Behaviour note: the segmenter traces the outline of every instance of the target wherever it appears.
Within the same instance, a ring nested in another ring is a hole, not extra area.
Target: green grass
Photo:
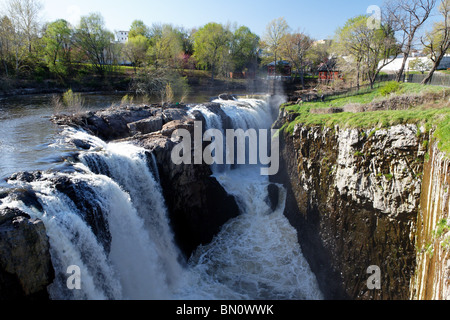
[[[441,219],[438,223],[435,231],[433,231],[434,236],[438,237],[442,237],[441,236],[449,231],[449,227],[447,223],[447,219]]]
[[[322,114],[310,113],[311,109],[327,108],[334,107],[342,107],[348,104],[353,104],[357,103],[364,104],[369,103],[376,99],[385,99],[384,95],[383,86],[370,90],[366,90],[349,96],[343,95],[331,97],[326,102],[309,102],[298,105],[289,105],[283,106],[286,111],[297,113],[296,119],[290,123],[286,123],[282,128],[287,132],[292,134],[295,126],[300,123],[306,126],[318,126],[334,128],[337,124],[340,128],[353,128],[368,129],[373,128],[378,129],[400,124],[412,124],[423,125],[428,131],[434,126],[436,129],[434,135],[439,141],[439,146],[441,150],[450,154],[450,108],[442,103],[436,101],[434,105],[428,105],[412,107],[407,110],[395,110],[375,111],[356,113],[345,112],[330,114]],[[448,89],[436,86],[424,86],[419,84],[403,83],[395,92],[396,95],[407,94],[417,94],[429,92],[437,93]],[[373,135],[374,131],[368,134],[369,138]]]

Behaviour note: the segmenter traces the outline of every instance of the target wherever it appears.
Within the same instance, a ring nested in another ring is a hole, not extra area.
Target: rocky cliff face
[[[449,224],[450,192],[449,188],[450,182],[450,162],[444,153],[440,152],[437,143],[433,143],[430,148],[429,159],[425,164],[421,196],[420,200],[419,213],[417,219],[417,229],[415,243],[417,257],[416,262],[417,267],[413,278],[411,282],[411,299],[426,300],[450,300],[450,243]]]
[[[370,130],[312,127],[296,125],[293,135],[285,134],[281,139],[281,154],[283,167],[274,180],[285,184],[289,192],[286,215],[297,229],[302,248],[328,299],[408,299],[409,285],[415,269],[415,258],[414,237],[422,184],[423,160],[426,150],[424,140],[428,138],[419,132],[415,125],[401,125],[384,129]],[[369,266],[377,266],[381,272],[381,290],[369,290],[367,281],[371,275],[368,271]]]

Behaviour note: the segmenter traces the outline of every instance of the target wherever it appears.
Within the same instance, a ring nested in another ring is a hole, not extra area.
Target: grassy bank
[[[439,140],[441,150],[450,154],[450,105],[449,100],[450,88],[405,83],[398,86],[388,83],[375,89],[356,92],[350,95],[343,95],[330,97],[325,101],[289,105],[285,104],[281,107],[293,116],[294,120],[285,124],[282,129],[292,134],[296,125],[332,127],[338,126],[342,128],[378,129],[400,124],[416,124],[424,127],[427,131],[434,128],[434,137]],[[377,101],[390,99],[401,96],[414,96],[417,95],[428,95],[434,98],[430,101],[420,105],[413,105],[404,110],[389,110],[360,112],[318,113],[310,111],[325,108],[338,108],[356,104],[362,105]]]

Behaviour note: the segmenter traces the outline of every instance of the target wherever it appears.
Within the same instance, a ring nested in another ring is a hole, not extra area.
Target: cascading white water
[[[65,133],[72,139],[81,139],[93,145],[95,151],[90,151],[80,155],[82,162],[75,165],[80,172],[68,174],[55,173],[49,174],[48,179],[53,175],[66,176],[73,182],[82,181],[95,191],[95,199],[87,199],[99,205],[106,217],[111,237],[111,250],[107,253],[90,228],[80,216],[74,203],[64,194],[55,190],[49,180],[32,182],[31,186],[43,204],[44,214],[26,207],[21,203],[6,202],[9,207],[14,206],[35,217],[43,220],[50,240],[52,260],[56,271],[56,280],[49,289],[52,299],[169,299],[172,284],[181,273],[181,266],[178,261],[178,252],[172,241],[172,234],[169,227],[166,210],[159,184],[154,178],[148,167],[145,151],[130,144],[118,143],[108,143],[82,132],[69,130]],[[82,270],[82,290],[68,290],[66,283],[67,278],[66,269],[73,264]],[[83,197],[90,197],[92,193],[85,193]]]
[[[225,225],[222,230],[209,245],[199,247],[189,261],[190,269],[200,275],[209,276],[208,281],[196,286],[189,287],[189,295],[201,298],[213,297],[219,294],[231,299],[323,299],[317,281],[302,253],[298,243],[296,231],[283,215],[286,193],[283,187],[279,185],[279,203],[276,209],[272,210],[267,202],[269,181],[268,177],[260,175],[259,165],[241,165],[231,170],[229,166],[213,166],[213,174],[229,194],[233,195],[239,203],[242,214]],[[213,101],[220,104],[222,109],[231,120],[236,129],[268,129],[273,122],[271,106],[263,100],[242,99],[238,101],[220,99]],[[200,111],[205,118],[208,128],[223,130],[218,116],[201,105],[194,109]]]
[[[279,185],[279,204],[273,211],[266,201],[268,194],[269,178],[259,175],[259,166],[237,166],[232,170],[230,166],[213,166],[214,175],[228,193],[234,195],[239,204],[242,214],[228,222],[210,244],[198,248],[185,266],[180,263],[178,250],[175,246],[154,160],[145,150],[127,143],[107,143],[84,132],[67,129],[63,137],[85,141],[93,147],[79,154],[79,162],[74,165],[75,173],[44,173],[43,178],[29,184],[38,197],[44,209],[43,213],[16,201],[4,199],[0,207],[17,207],[31,216],[43,220],[50,240],[52,261],[56,272],[56,279],[48,289],[52,299],[302,299],[322,299],[316,280],[304,258],[297,240],[297,235],[283,214],[286,191]],[[75,203],[65,194],[56,190],[51,181],[52,177],[65,177],[75,183],[82,181],[93,191],[83,192],[82,197],[101,208],[111,237],[110,250],[106,250],[87,222],[83,219]],[[217,100],[225,114],[230,118],[235,128],[250,129],[269,128],[272,123],[270,105],[264,101],[246,99],[238,101],[227,101]],[[68,276],[66,270],[69,265],[78,265],[82,271],[82,290],[68,290],[66,283]],[[202,105],[190,108],[202,112],[208,127],[223,130],[222,118]],[[11,185],[19,186],[25,182],[9,181]]]

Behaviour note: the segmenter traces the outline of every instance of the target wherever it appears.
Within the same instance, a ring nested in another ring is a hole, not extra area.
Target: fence
[[[441,73],[434,73],[433,77],[429,83],[429,85],[441,86],[445,86],[450,87],[450,75]],[[403,82],[414,83],[420,83],[424,80],[427,75],[426,73],[424,74],[413,74],[403,75],[402,80]],[[377,82],[395,81],[397,76],[394,74],[390,74],[388,75],[379,75],[377,78]]]
[[[357,92],[361,94],[368,93],[371,89],[370,84],[366,84],[359,87],[353,87],[345,89],[340,92],[336,92],[331,95],[333,96],[349,96],[353,95]],[[441,73],[434,73],[429,85],[450,87],[450,75]],[[383,82],[396,81],[398,76],[394,74],[384,74],[382,75],[378,75],[375,82],[373,87],[376,88],[383,86]],[[425,78],[428,74],[411,74],[405,75],[405,73],[402,77],[402,82],[413,83],[421,83]]]

